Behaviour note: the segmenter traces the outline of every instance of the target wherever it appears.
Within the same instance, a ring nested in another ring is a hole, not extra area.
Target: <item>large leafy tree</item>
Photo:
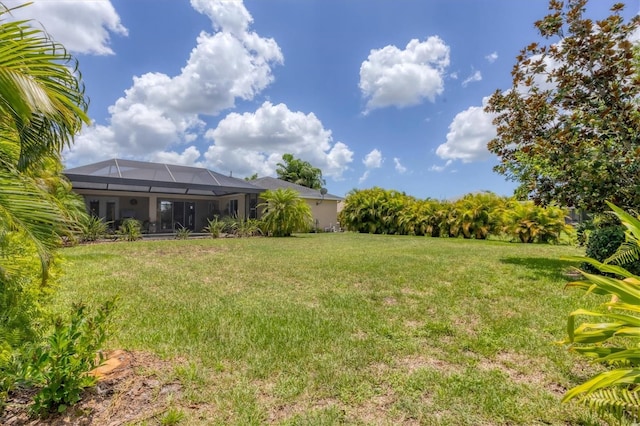
[[[640,27],[639,15],[626,22],[622,16],[623,4],[612,6],[610,17],[595,22],[585,16],[587,0],[570,0],[566,2],[551,0],[549,6],[550,13],[534,24],[545,42],[531,44],[522,50],[512,71],[513,87],[505,92],[496,91],[489,100],[485,111],[495,114],[496,136],[488,145],[489,150],[499,156],[501,162],[494,170],[520,183],[517,193],[521,198],[528,197],[544,205],[554,203],[597,211],[605,209],[604,200],[610,200],[623,207],[640,208],[640,114],[638,101],[640,94],[640,78],[635,48],[629,37]]]
[[[322,176],[322,172],[320,169],[313,166],[308,162],[296,158],[291,154],[287,154],[282,155],[283,163],[278,163],[277,166],[276,172],[279,179],[283,180],[314,189],[321,189],[326,183]]]

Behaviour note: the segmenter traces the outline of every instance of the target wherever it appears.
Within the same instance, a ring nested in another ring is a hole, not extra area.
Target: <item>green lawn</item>
[[[185,390],[173,404],[186,415],[183,424],[281,424],[290,425],[371,424],[380,425],[409,424],[475,425],[512,424],[595,424],[582,407],[559,402],[564,390],[589,377],[594,368],[554,343],[564,337],[567,314],[574,309],[597,302],[578,293],[563,291],[568,265],[558,257],[581,253],[571,246],[525,245],[505,242],[347,234],[309,234],[285,239],[265,238],[105,243],[63,249],[66,272],[54,304],[61,309],[77,299],[98,303],[114,295],[120,296],[110,348],[147,351],[175,362],[174,378],[181,380]]]

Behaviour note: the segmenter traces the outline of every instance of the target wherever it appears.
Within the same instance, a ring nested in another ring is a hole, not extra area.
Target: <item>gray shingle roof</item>
[[[117,159],[112,159],[80,167],[68,169],[63,172],[72,183],[73,188],[88,189],[97,189],[142,192],[155,192],[197,195],[222,195],[236,193],[261,193],[262,189],[244,180],[231,177],[206,169],[193,167]]]
[[[254,185],[267,190],[274,190],[288,188],[294,189],[300,193],[300,197],[306,199],[317,199],[334,200],[339,201],[344,198],[327,193],[323,197],[319,190],[313,189],[272,177],[263,177],[249,181]]]

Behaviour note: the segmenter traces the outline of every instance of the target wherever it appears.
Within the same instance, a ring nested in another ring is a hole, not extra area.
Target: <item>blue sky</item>
[[[291,153],[323,169],[330,194],[345,195],[350,189],[376,186],[403,191],[416,197],[453,198],[472,191],[489,190],[508,196],[516,186],[491,170],[498,160],[487,152],[486,143],[495,133],[490,117],[482,111],[483,100],[497,90],[507,90],[511,84],[510,73],[520,50],[532,41],[540,41],[532,24],[547,13],[547,0],[245,0],[35,0],[32,5],[15,11],[15,18],[34,19],[77,56],[90,103],[91,126],[87,126],[64,154],[65,165],[72,167],[112,158],[122,158],[200,166],[237,177],[273,175],[283,153]],[[606,17],[613,0],[590,0],[587,13],[595,18]],[[640,12],[640,0],[626,1],[625,17]]]

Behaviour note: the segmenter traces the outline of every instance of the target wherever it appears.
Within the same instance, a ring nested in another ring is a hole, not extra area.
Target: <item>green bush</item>
[[[600,262],[592,258],[568,258],[586,262],[610,277],[580,271],[584,278],[580,281],[570,282],[567,287],[578,288],[592,294],[610,296],[610,300],[596,310],[577,309],[569,315],[567,324],[568,336],[562,343],[570,345],[570,349],[605,365],[607,369],[587,381],[567,391],[563,399],[564,402],[576,399],[608,420],[637,422],[640,417],[640,392],[637,386],[640,381],[640,284],[640,277],[619,266]],[[627,230],[627,240],[640,247],[640,221],[609,203]],[[607,227],[607,234],[619,238],[617,230]],[[579,318],[585,321],[576,326]],[[608,242],[612,239],[603,237],[603,241]]]
[[[141,225],[140,221],[132,218],[126,218],[122,223],[116,232],[118,239],[123,239],[126,241],[135,241],[142,238],[142,234]]]
[[[176,233],[175,238],[184,240],[188,239],[191,233],[191,230],[183,226],[176,230]]]
[[[269,190],[265,191],[260,197],[265,201],[258,206],[264,209],[262,220],[264,231],[270,235],[276,237],[285,237],[290,235],[295,232],[308,232],[312,227],[312,216],[311,209],[307,203],[301,199],[298,192],[288,188],[287,189]]]
[[[102,363],[104,359],[101,350],[106,339],[110,323],[110,318],[115,304],[115,300],[104,303],[92,314],[85,304],[75,304],[69,319],[57,318],[53,331],[42,344],[36,347],[31,358],[32,362],[27,363],[22,375],[25,382],[30,382],[40,389],[34,398],[33,413],[42,413],[54,410],[61,412],[80,400],[80,394],[84,388],[95,384],[97,378],[87,373]]]
[[[596,229],[590,233],[585,252],[586,256],[605,263],[616,263],[609,261],[625,243],[625,238],[624,227],[621,225],[608,225],[604,227]],[[640,276],[640,261],[628,259],[628,261],[617,262],[630,272]],[[586,262],[581,267],[588,272],[595,273],[599,271],[596,268]]]
[[[82,242],[92,242],[104,237],[108,231],[109,224],[98,217],[94,216],[87,215],[80,223],[80,230],[79,237]]]
[[[212,238],[219,238],[221,233],[225,226],[225,222],[219,220],[217,215],[212,219],[207,219],[208,225],[203,228],[203,232],[209,233]]]

